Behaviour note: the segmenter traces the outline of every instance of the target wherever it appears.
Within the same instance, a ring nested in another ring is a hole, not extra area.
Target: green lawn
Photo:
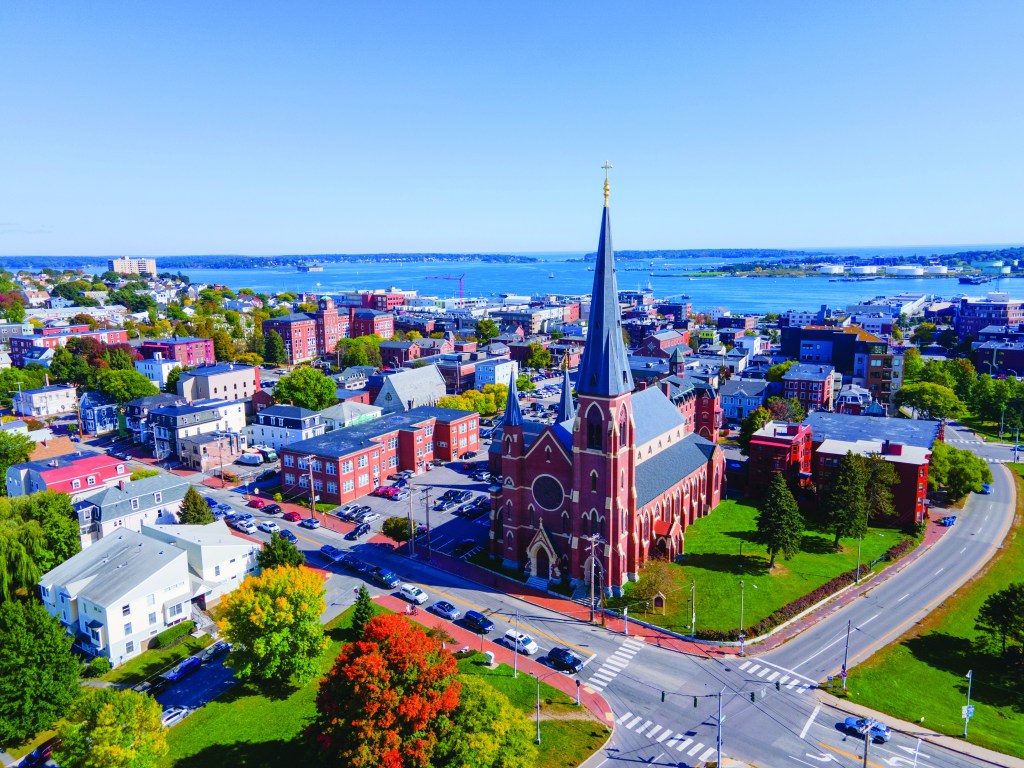
[[[975,416],[968,416],[959,420],[963,425],[973,430],[986,442],[1003,442],[1012,443],[1015,437],[1015,430],[1004,429],[1004,437],[999,438],[999,421],[992,422],[984,421],[979,417]]]
[[[198,638],[186,636],[177,644],[166,648],[159,648],[146,651],[100,677],[100,679],[113,683],[132,686],[172,666],[179,661],[198,652],[213,642],[211,638],[205,634]]]
[[[777,559],[775,570],[768,572],[768,558],[763,547],[751,543],[755,527],[756,509],[743,501],[725,500],[715,510],[685,530],[685,564],[672,566],[675,584],[667,594],[666,613],[641,613],[637,604],[630,608],[631,615],[683,634],[690,633],[690,583],[695,583],[697,629],[739,630],[741,593],[740,582],[745,582],[744,625],[749,627],[784,605],[808,593],[842,573],[857,568],[857,539],[842,539],[843,551],[833,552],[831,534],[806,530],[802,551],[791,560]],[[861,562],[865,565],[905,538],[905,534],[896,529],[871,528],[863,542]],[[636,585],[630,583],[626,588],[626,602]]]
[[[300,732],[315,712],[315,701],[319,678],[305,685],[269,697],[253,686],[240,684],[175,727],[168,735],[170,752],[158,765],[193,768],[270,767],[309,762]],[[576,766],[600,746],[607,737],[603,725],[591,719],[543,719],[566,713],[565,717],[577,716],[573,700],[542,682],[542,744],[537,766]],[[509,695],[515,705],[532,715],[535,711],[536,681],[525,673],[513,680],[511,667],[502,666],[493,671],[478,665],[470,658],[459,661],[462,674],[481,674],[493,686]],[[331,641],[322,661],[322,672],[326,674],[344,643],[350,640],[351,608],[326,627]]]
[[[972,703],[976,706],[975,715],[970,722],[969,741],[1001,752],[1024,757],[1024,690],[1007,665],[996,656],[978,652],[973,645],[978,636],[974,629],[974,622],[981,605],[990,594],[1024,578],[1024,485],[1019,481],[1024,465],[1012,465],[1017,474],[1017,513],[1014,525],[1002,547],[984,571],[900,640],[851,670],[848,685],[852,700],[909,721],[916,721],[923,717],[926,728],[952,735],[961,735],[964,727],[959,711],[966,702],[967,670],[973,670]]]

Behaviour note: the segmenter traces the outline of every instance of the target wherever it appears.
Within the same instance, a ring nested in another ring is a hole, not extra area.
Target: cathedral
[[[684,551],[685,528],[720,503],[726,460],[714,440],[694,432],[695,401],[701,397],[718,398],[678,375],[641,391],[635,389],[623,336],[610,227],[607,178],[586,344],[577,379],[578,404],[574,403],[568,371],[564,371],[561,401],[553,424],[525,420],[521,412],[514,378],[510,384],[504,422],[491,447],[490,465],[502,484],[492,490],[490,553],[508,567],[524,569],[530,576],[554,582],[591,583],[608,594],[618,594],[627,581],[637,579],[641,566],[651,558],[673,559]]]

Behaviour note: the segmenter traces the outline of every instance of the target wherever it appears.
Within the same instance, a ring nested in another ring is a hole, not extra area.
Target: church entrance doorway
[[[536,556],[536,568],[535,575],[541,578],[548,579],[550,578],[550,560],[547,551],[542,547],[538,549]]]

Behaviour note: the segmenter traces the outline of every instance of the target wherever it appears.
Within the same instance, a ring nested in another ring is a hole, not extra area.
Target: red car
[[[248,507],[259,509],[263,508],[267,502],[262,499],[258,498],[253,498],[248,501],[247,504]]]
[[[303,518],[301,514],[293,511],[289,511],[282,515],[282,519],[291,522],[300,522]]]

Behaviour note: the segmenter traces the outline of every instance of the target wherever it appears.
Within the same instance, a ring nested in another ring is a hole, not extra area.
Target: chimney
[[[123,491],[125,488],[125,484],[126,484],[124,479],[120,479],[118,482],[118,488]]]
[[[666,397],[671,397],[671,384],[667,381],[662,380],[659,384],[662,391]]]

